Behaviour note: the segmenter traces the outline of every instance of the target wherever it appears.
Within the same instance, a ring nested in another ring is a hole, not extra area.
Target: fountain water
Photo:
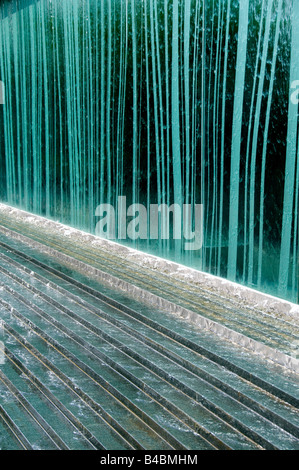
[[[42,0],[34,1],[4,2],[0,11],[0,79],[5,85],[5,104],[0,108],[1,170],[1,200],[20,208],[55,219],[93,233],[98,221],[96,210],[99,204],[117,205],[118,197],[125,196],[130,203],[144,204],[148,210],[151,204],[202,204],[204,212],[203,224],[204,242],[201,250],[185,252],[183,240],[125,240],[119,235],[121,243],[131,243],[138,248],[294,301],[298,302],[298,207],[299,175],[298,154],[299,0],[284,2],[280,0],[101,0]],[[195,212],[191,210],[192,227]]]

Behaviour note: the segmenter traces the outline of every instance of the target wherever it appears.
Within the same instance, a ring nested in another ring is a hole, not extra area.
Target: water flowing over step
[[[199,450],[220,449],[299,449],[299,416],[298,375],[185,320],[135,299],[127,293],[102,283],[72,267],[18,240],[7,236],[0,229],[0,315],[2,323],[3,360],[0,366],[0,449],[105,449],[109,450],[138,449],[150,450],[185,449]],[[115,269],[123,269],[114,258]]]

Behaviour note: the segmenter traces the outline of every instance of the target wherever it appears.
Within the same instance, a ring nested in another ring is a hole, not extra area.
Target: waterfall
[[[104,228],[115,214],[115,238],[120,242],[298,303],[299,144],[298,139],[299,55],[299,0],[139,0],[20,0],[2,2],[0,9],[0,85],[1,201],[96,234],[98,221]],[[187,234],[195,234],[200,225],[195,218],[201,213],[202,244],[186,251]],[[162,215],[161,207],[166,208],[171,227]]]

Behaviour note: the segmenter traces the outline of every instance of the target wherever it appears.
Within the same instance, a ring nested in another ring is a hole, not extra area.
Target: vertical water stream
[[[298,133],[299,45],[299,0],[133,0],[21,0],[2,2],[0,9],[0,80],[3,85],[5,103],[0,105],[1,183],[0,193],[2,201],[91,232],[106,212],[97,208],[101,204],[115,208],[116,238],[121,242],[293,301],[298,302],[298,226],[299,156]],[[189,204],[185,217],[190,223],[189,232],[182,225],[182,220],[174,219],[169,238],[162,238],[166,227],[150,227],[151,204],[167,206]],[[203,204],[203,246],[187,252],[184,236],[196,229],[196,204]],[[145,208],[147,227],[141,224],[141,207]],[[130,216],[125,211],[132,204]]]

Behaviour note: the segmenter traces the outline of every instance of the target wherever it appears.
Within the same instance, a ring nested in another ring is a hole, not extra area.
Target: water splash
[[[73,0],[69,3],[58,0],[3,2],[0,11],[0,79],[5,86],[5,104],[0,107],[1,169],[1,199],[26,210],[59,220],[93,233],[97,224],[96,209],[101,202],[117,207],[117,220],[124,220],[127,208],[117,206],[118,196],[126,196],[128,203],[143,203],[148,210],[151,204],[204,204],[204,245],[200,250],[186,253],[180,240],[130,240],[135,247],[256,288],[298,302],[298,198],[299,186],[298,105],[296,84],[299,79],[299,0],[284,2],[280,0],[101,0]],[[122,243],[129,243],[122,226],[117,236]]]

